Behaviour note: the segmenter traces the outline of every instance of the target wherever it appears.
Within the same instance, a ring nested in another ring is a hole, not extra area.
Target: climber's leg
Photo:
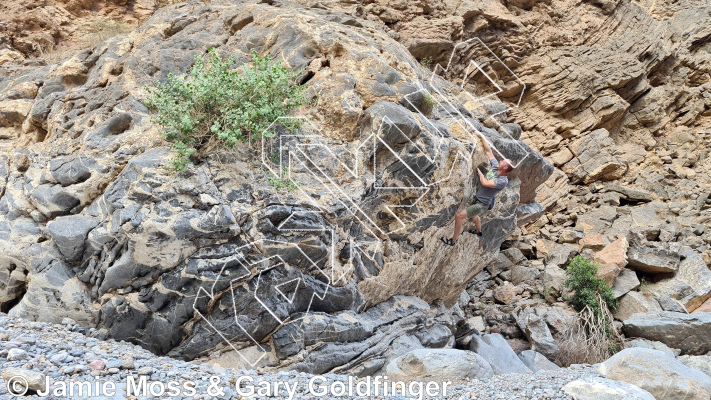
[[[466,208],[467,216],[473,220],[475,224],[477,230],[469,229],[468,232],[482,237],[481,228],[481,221],[480,216],[488,211],[488,206],[485,204],[475,200],[474,204]]]
[[[455,217],[455,222],[454,233],[452,239],[452,240],[455,244],[461,232],[463,220],[467,218],[467,212],[466,210],[462,210],[456,214]]]
[[[481,220],[479,215],[476,215],[476,216],[472,218],[474,222],[476,229],[477,230],[469,230],[470,233],[482,236],[481,225]]]

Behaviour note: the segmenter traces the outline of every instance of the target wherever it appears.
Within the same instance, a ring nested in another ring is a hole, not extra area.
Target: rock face
[[[598,377],[591,377],[574,381],[567,384],[562,389],[576,400],[654,400],[655,398],[648,392],[632,384]]]
[[[688,314],[665,311],[660,312],[635,314],[624,321],[625,334],[629,337],[638,337],[661,342],[672,348],[680,349],[682,354],[693,355],[701,355],[711,351],[711,343],[708,339],[711,332],[711,313],[700,313]]]
[[[269,353],[279,366],[318,373],[335,370],[372,373],[413,347],[451,347],[458,317],[455,305],[468,281],[492,261],[508,234],[531,213],[540,213],[534,191],[553,172],[553,166],[524,143],[519,125],[482,123],[494,113],[505,123],[506,103],[489,102],[487,113],[467,102],[470,97],[457,86],[427,71],[404,47],[371,23],[343,13],[291,4],[213,2],[208,5],[188,2],[162,9],[132,34],[120,35],[57,64],[38,68],[25,67],[0,80],[2,119],[0,225],[0,308],[15,317],[58,322],[67,316],[82,325],[104,329],[111,338],[136,342],[156,353],[191,359],[215,352]],[[250,49],[282,60],[301,74],[314,101],[298,113],[307,120],[303,129],[316,134],[308,139],[279,131],[279,136],[256,146],[241,145],[232,151],[216,151],[178,175],[163,168],[171,156],[143,102],[147,96],[144,86],[186,71],[195,57],[213,46],[221,55],[238,55],[238,64],[248,62]],[[452,235],[454,213],[469,203],[477,186],[475,167],[486,162],[476,131],[519,166],[483,223],[484,239],[465,234],[454,249],[442,245],[438,237]],[[270,170],[281,172],[264,149],[281,145],[301,189],[290,193],[269,186]],[[439,105],[425,111],[424,88]]]
[[[85,47],[94,41],[109,36],[116,30],[128,29],[136,23],[144,21],[157,10],[160,5],[166,4],[169,0],[152,1],[140,0],[130,3],[123,1],[115,1],[98,3],[89,1],[53,0],[39,2],[8,0],[0,3],[0,24],[3,28],[0,38],[0,65],[12,63],[32,63],[35,56],[51,59],[61,55],[68,56],[73,55],[72,50]]]
[[[434,377],[441,377],[461,379],[487,379],[493,376],[492,368],[483,357],[470,351],[451,349],[434,350],[423,349],[412,351],[391,361],[382,371],[383,375],[394,376],[421,377],[429,376]]]
[[[656,400],[689,399],[711,399],[711,378],[699,371],[688,367],[675,360],[662,352],[654,350],[637,348],[629,348],[618,353],[600,365],[599,370],[602,375],[608,379],[630,383],[650,393]]]

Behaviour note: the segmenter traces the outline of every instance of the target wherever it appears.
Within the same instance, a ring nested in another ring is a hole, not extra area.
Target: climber
[[[508,183],[507,174],[514,169],[511,160],[505,159],[500,162],[495,158],[486,140],[481,133],[479,133],[485,153],[490,161],[491,169],[485,176],[477,167],[476,169],[478,173],[481,185],[477,191],[472,204],[465,209],[458,212],[455,216],[455,221],[454,234],[452,238],[447,238],[441,237],[441,241],[447,245],[454,246],[459,237],[462,226],[462,221],[467,218],[472,218],[477,230],[468,230],[468,232],[482,237],[480,215],[493,208],[496,194],[505,188]]]

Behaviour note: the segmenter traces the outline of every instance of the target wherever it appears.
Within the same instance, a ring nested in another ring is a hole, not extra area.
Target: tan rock
[[[655,311],[662,311],[662,309],[653,297],[636,291],[632,291],[623,296],[620,300],[617,309],[613,312],[613,316],[620,321],[625,321],[634,314],[639,313],[643,313]]]
[[[593,261],[599,264],[598,273],[598,277],[604,280],[608,285],[612,285],[615,279],[623,268],[627,265],[627,253],[628,243],[625,237],[621,237],[603,248],[602,250],[596,253]]]
[[[694,312],[707,312],[711,313],[711,298],[709,298],[709,299],[697,308]]]
[[[609,242],[600,234],[596,234],[594,235],[585,237],[579,241],[580,250],[590,249],[594,251],[598,251],[603,249]]]
[[[25,59],[22,53],[14,50],[6,49],[2,49],[0,52],[0,65],[7,63],[22,63]]]
[[[39,372],[22,368],[9,367],[3,369],[1,375],[4,380],[8,381],[14,377],[20,377],[19,383],[24,386],[25,381],[27,384],[26,388],[33,391],[45,390],[46,380],[45,375]],[[12,387],[21,390],[23,390],[20,387]]]
[[[454,45],[453,39],[461,35],[463,24],[463,19],[459,15],[441,19],[429,19],[422,17],[417,17],[411,21],[404,24],[399,31],[402,42],[416,58],[422,58],[438,54],[447,50],[451,51]]]
[[[522,289],[516,287],[506,280],[503,284],[494,289],[494,298],[498,301],[504,304],[512,304],[516,296],[521,293]]]
[[[564,148],[550,155],[548,158],[557,168],[564,164],[571,160],[574,156],[572,152],[568,148]]]

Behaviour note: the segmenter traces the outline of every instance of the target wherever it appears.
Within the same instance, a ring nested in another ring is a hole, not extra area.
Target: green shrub
[[[433,62],[434,61],[432,56],[431,56],[423,58],[419,61],[421,65],[429,69],[432,66]]]
[[[164,128],[164,136],[171,143],[175,154],[171,169],[184,171],[189,160],[200,155],[200,150],[213,140],[230,148],[239,142],[251,138],[256,139],[278,118],[287,115],[289,111],[305,103],[305,87],[296,83],[297,73],[283,66],[281,62],[273,63],[268,56],[262,57],[252,50],[252,64],[244,66],[237,70],[232,69],[236,56],[224,60],[211,48],[206,56],[198,55],[188,73],[180,76],[169,74],[166,81],[157,83],[156,87],[148,89],[150,96],[146,104],[155,113],[154,120]],[[297,119],[286,119],[280,124],[290,130],[297,129],[301,122]]]
[[[580,256],[575,256],[569,263],[566,270],[568,277],[564,284],[574,292],[573,296],[569,299],[569,303],[579,311],[583,310],[587,306],[593,311],[596,316],[600,317],[603,311],[601,301],[610,309],[616,309],[618,302],[614,295],[610,286],[601,279],[597,278],[598,266],[590,261]]]
[[[268,180],[269,184],[276,189],[279,190],[286,189],[284,190],[290,191],[295,190],[299,188],[299,183],[289,178],[289,169],[285,166],[282,170],[281,177],[273,176],[269,177]]]
[[[579,311],[576,324],[568,327],[562,333],[563,338],[560,343],[560,351],[556,359],[556,363],[562,366],[568,366],[572,364],[587,363],[593,364],[604,361],[621,349],[623,340],[613,323],[613,317],[609,310],[617,308],[618,302],[608,284],[597,277],[598,265],[580,256],[576,256],[568,264],[566,271],[568,278],[564,284],[575,292],[568,302]]]

